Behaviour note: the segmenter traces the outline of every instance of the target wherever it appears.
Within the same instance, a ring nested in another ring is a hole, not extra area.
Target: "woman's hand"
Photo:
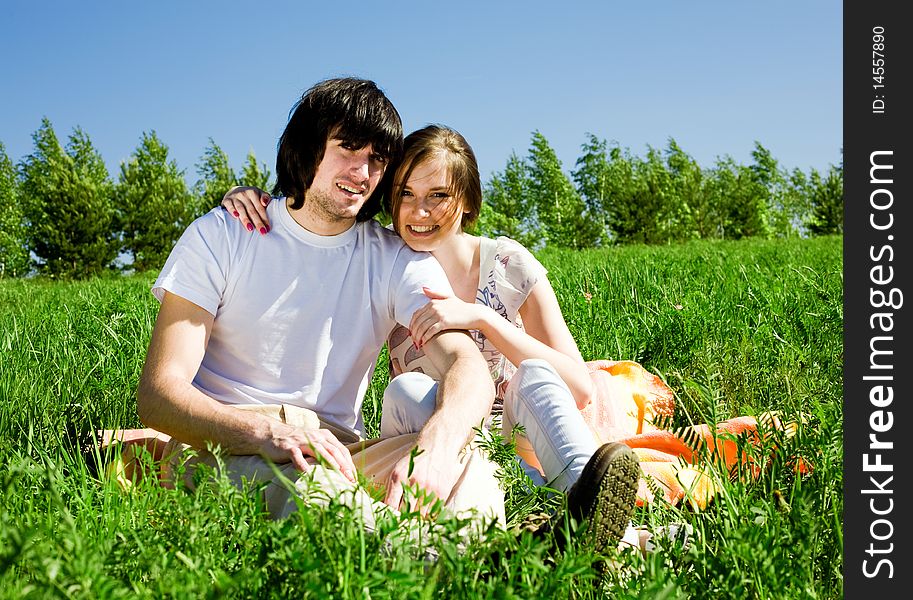
[[[419,348],[438,333],[445,330],[470,330],[481,329],[484,325],[486,307],[472,303],[465,302],[458,298],[437,293],[423,287],[423,291],[430,300],[426,305],[416,311],[413,316],[409,328],[414,344]]]
[[[267,192],[255,187],[237,186],[228,191],[223,198],[221,204],[229,213],[240,220],[242,225],[246,227],[248,231],[257,231],[264,236],[270,229],[270,225],[265,208],[271,200],[271,196]]]

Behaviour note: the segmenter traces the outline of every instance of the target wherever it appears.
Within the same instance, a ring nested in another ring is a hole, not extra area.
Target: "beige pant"
[[[182,480],[192,489],[194,467],[201,462],[217,469],[223,467],[228,478],[236,485],[247,483],[266,483],[262,493],[271,517],[282,518],[297,510],[296,496],[306,504],[326,506],[333,499],[354,509],[361,517],[367,530],[374,531],[377,518],[385,514],[397,514],[394,510],[374,499],[365,487],[352,483],[337,471],[317,464],[312,471],[302,474],[290,463],[275,465],[258,456],[225,456],[218,459],[209,452],[195,449],[172,439],[165,448],[163,468],[166,481],[174,481],[183,474]],[[359,473],[367,479],[369,485],[383,486],[394,465],[415,446],[416,434],[364,441],[359,441],[350,434],[322,421],[313,411],[289,405],[238,405],[240,409],[254,411],[298,427],[330,429],[348,447]],[[459,456],[464,471],[442,509],[442,516],[469,518],[471,528],[480,532],[495,519],[500,526],[505,526],[504,495],[494,475],[496,466],[478,450],[467,447]]]

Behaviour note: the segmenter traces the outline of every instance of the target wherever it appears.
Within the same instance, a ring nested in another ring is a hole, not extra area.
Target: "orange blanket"
[[[620,441],[633,448],[640,458],[643,473],[637,499],[638,505],[652,502],[657,494],[675,506],[685,499],[695,511],[704,509],[720,489],[720,477],[743,473],[756,478],[761,469],[745,450],[745,444],[759,445],[770,433],[777,432],[788,437],[794,434],[798,426],[796,422],[783,423],[776,413],[764,413],[758,417],[742,416],[718,423],[715,428],[702,424],[671,431],[661,426],[671,422],[675,407],[674,394],[661,379],[633,361],[600,361],[587,362],[596,390],[595,399],[581,412],[599,442]],[[803,463],[799,463],[800,471],[809,468]]]

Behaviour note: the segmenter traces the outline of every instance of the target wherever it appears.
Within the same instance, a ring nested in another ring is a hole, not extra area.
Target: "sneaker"
[[[584,468],[578,481],[572,486],[567,495],[568,515],[577,522],[578,526],[586,526],[587,535],[594,551],[599,554],[604,554],[610,549],[616,548],[624,533],[634,510],[640,472],[639,460],[631,448],[622,443],[610,442],[601,446],[590,459]]]
[[[103,470],[104,463],[106,462],[107,454],[101,443],[101,438],[98,431],[85,428],[89,420],[85,408],[80,403],[70,403],[65,406],[65,425],[61,440],[64,445],[74,454],[80,454],[91,476],[98,477]]]
[[[87,468],[89,475],[95,478],[102,478],[108,465],[111,461],[111,446],[103,444],[102,438],[97,431],[84,431],[79,433],[76,441],[80,453]]]

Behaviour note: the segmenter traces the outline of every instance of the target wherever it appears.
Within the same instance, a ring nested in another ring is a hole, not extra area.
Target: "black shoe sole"
[[[608,550],[617,546],[624,534],[634,510],[640,474],[639,460],[632,449],[622,443],[607,443],[600,447],[586,465],[579,479],[568,493],[568,514],[581,525],[586,524],[589,540],[595,552],[603,554]]]

